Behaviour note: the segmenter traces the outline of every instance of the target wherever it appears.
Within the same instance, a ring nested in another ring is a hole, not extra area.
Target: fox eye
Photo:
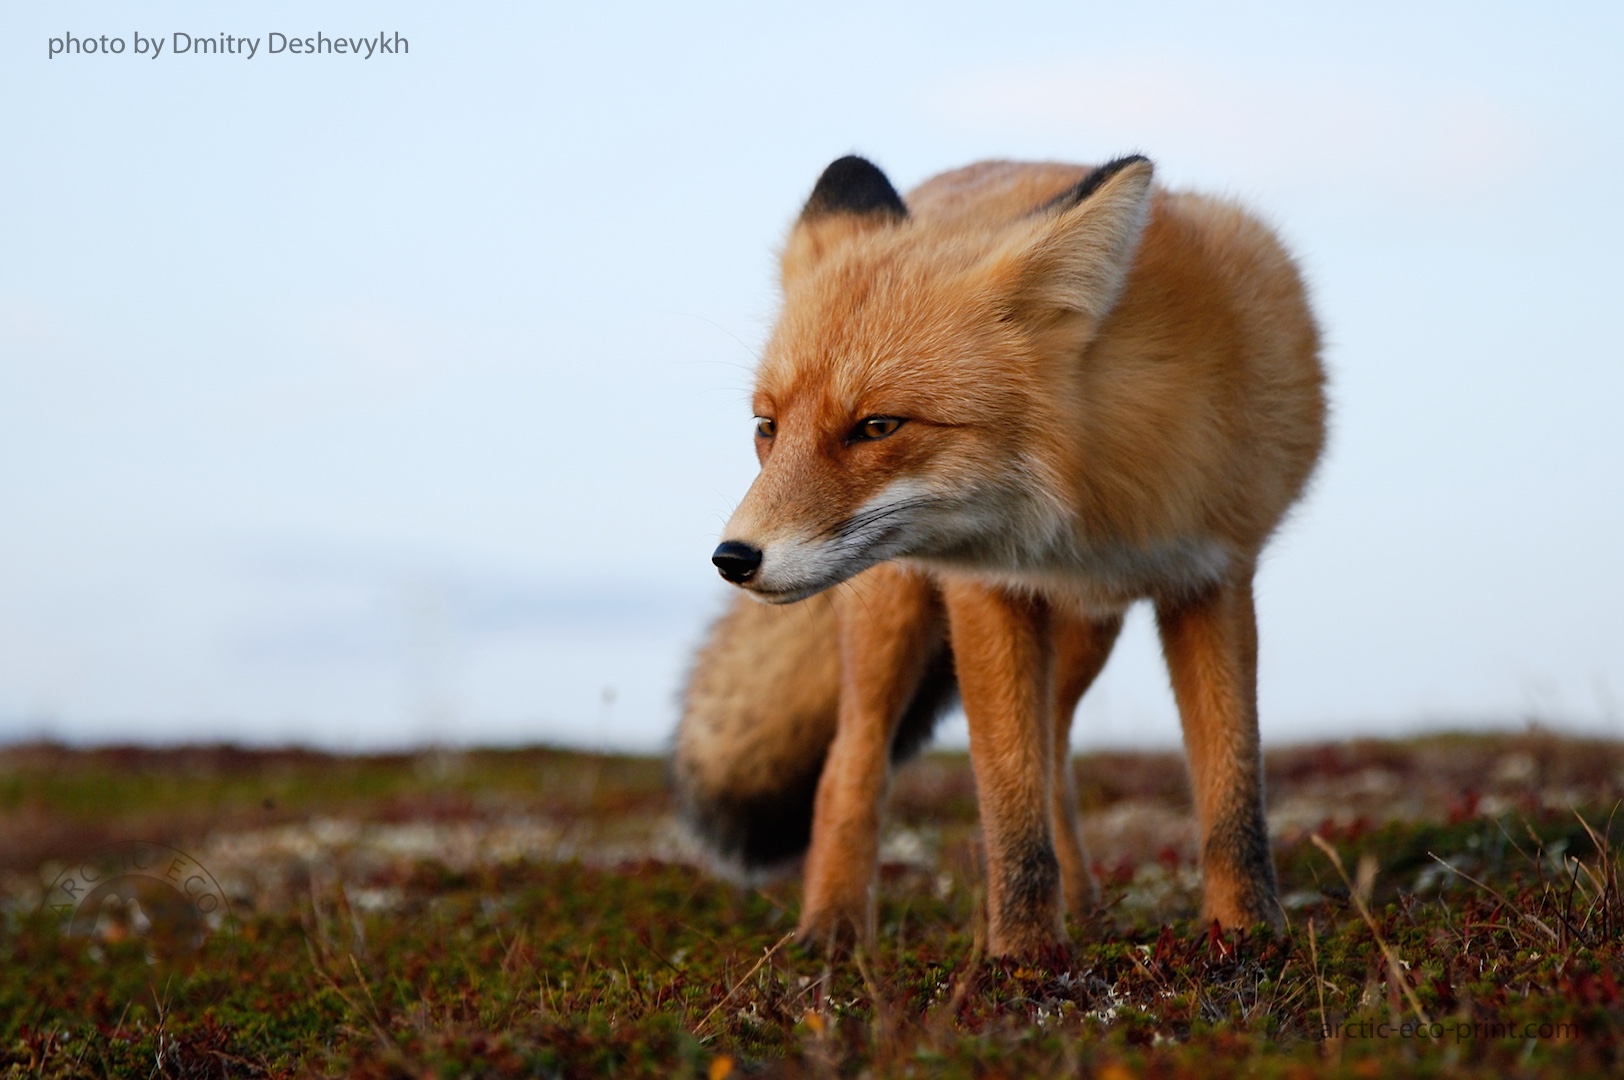
[[[757,437],[768,439],[773,438],[776,432],[776,423],[773,419],[768,417],[758,416],[755,419]]]
[[[850,438],[855,441],[870,441],[882,439],[892,434],[906,422],[902,418],[878,416],[866,418],[859,422],[851,433]]]

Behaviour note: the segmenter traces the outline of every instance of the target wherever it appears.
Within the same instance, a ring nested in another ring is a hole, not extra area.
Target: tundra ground
[[[1026,966],[984,960],[974,781],[962,756],[930,755],[898,775],[883,852],[877,944],[833,963],[789,940],[800,896],[795,877],[742,885],[708,874],[674,818],[662,761],[536,749],[355,757],[226,748],[72,750],[44,744],[0,752],[0,1076],[1084,1076],[1411,1076],[1564,1077],[1613,1074],[1624,1062],[1624,917],[1614,812],[1624,794],[1624,744],[1563,739],[1537,730],[1510,736],[1455,736],[1279,749],[1268,754],[1269,814],[1289,927],[1284,935],[1219,934],[1194,922],[1199,883],[1182,761],[1176,754],[1093,754],[1076,761],[1084,821],[1103,896],[1097,913],[1072,925],[1075,951]],[[154,922],[125,903],[77,925],[44,907],[53,885],[87,858],[134,840],[175,848],[207,870],[227,901],[195,953],[155,938]]]

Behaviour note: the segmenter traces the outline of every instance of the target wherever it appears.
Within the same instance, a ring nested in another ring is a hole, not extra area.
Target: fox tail
[[[695,660],[682,699],[682,716],[674,739],[673,776],[683,814],[696,835],[726,863],[743,870],[767,869],[800,855],[809,845],[815,796],[822,769],[836,731],[840,678],[838,628],[834,602],[825,594],[786,606],[769,606],[740,595],[712,627]],[[939,718],[957,699],[950,649],[945,641],[937,646],[892,738],[891,759],[896,764],[914,755],[927,743]]]

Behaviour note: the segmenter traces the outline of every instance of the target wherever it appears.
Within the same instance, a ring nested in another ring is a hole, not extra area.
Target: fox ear
[[[1153,164],[1144,156],[1134,155],[1111,161],[1038,210],[1020,236],[998,255],[1016,308],[1030,314],[1072,312],[1097,323],[1109,313],[1120,296],[1149,213]]]
[[[849,155],[832,162],[821,174],[792,231],[781,259],[782,276],[786,283],[818,263],[828,250],[845,239],[905,221],[908,217],[907,207],[884,173],[863,157]]]
[[[801,214],[801,223],[837,213],[874,216],[884,219],[901,220],[908,216],[907,208],[891,183],[880,169],[860,156],[848,155],[831,163],[820,176]]]

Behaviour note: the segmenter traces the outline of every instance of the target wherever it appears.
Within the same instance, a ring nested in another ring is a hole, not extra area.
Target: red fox
[[[675,742],[675,777],[689,819],[719,853],[758,866],[807,852],[801,936],[871,935],[878,838],[891,765],[919,747],[956,689],[968,719],[988,871],[988,949],[995,955],[1030,955],[1066,942],[1065,909],[1086,910],[1092,889],[1077,824],[1068,738],[1074,708],[1109,656],[1127,608],[1141,598],[1152,602],[1182,724],[1201,839],[1205,917],[1228,927],[1281,921],[1264,814],[1256,709],[1257,641],[1251,584],[1261,548],[1305,487],[1323,447],[1326,407],[1317,329],[1296,266],[1267,227],[1229,201],[1153,188],[1150,161],[1131,155],[1098,167],[988,161],[936,176],[902,198],[879,168],[856,156],[834,161],[818,180],[781,253],[783,309],[761,360],[753,402],[760,473],[727,524],[713,560],[723,577],[769,605],[735,603],[697,656]]]

